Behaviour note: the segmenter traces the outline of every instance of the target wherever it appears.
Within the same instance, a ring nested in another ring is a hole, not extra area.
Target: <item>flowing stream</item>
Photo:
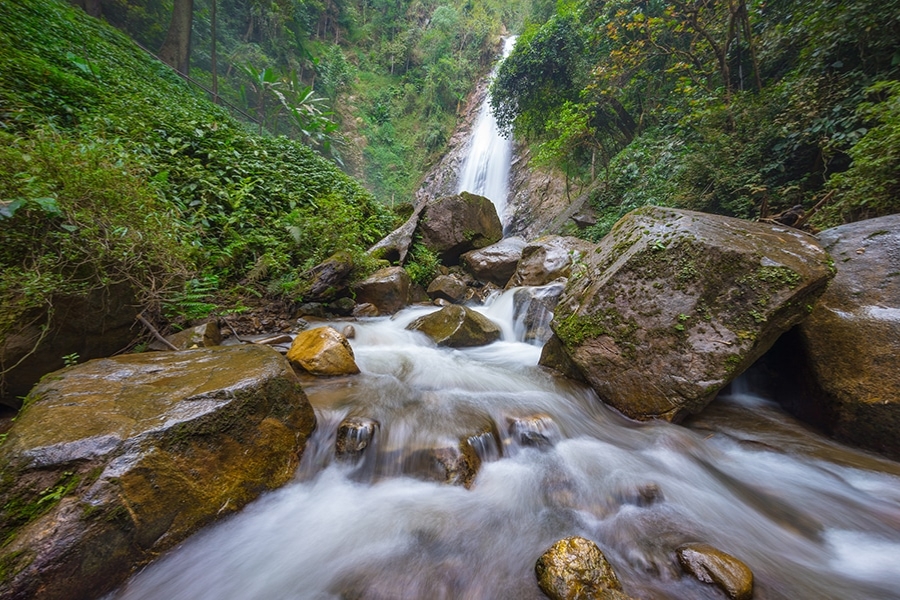
[[[435,347],[424,335],[404,329],[414,318],[436,308],[413,307],[394,317],[359,321],[352,344],[362,373],[352,377],[305,379],[304,384],[320,425],[309,442],[295,481],[204,530],[134,577],[111,598],[175,600],[322,599],[542,599],[534,574],[534,562],[553,542],[572,534],[596,540],[618,573],[627,594],[639,599],[724,599],[722,591],[682,574],[673,549],[685,542],[707,542],[745,562],[754,571],[757,599],[884,599],[900,597],[900,465],[831,442],[802,427],[769,402],[739,389],[718,399],[687,427],[661,423],[635,423],[606,408],[589,389],[553,376],[536,366],[541,347],[524,343],[523,309],[508,291],[480,311],[503,327],[503,339],[485,347],[461,350]],[[340,422],[352,418],[378,421],[369,444],[356,458],[338,460],[334,451]],[[462,446],[482,462],[469,487],[444,483]]]
[[[505,216],[508,191],[508,182],[512,150],[512,140],[502,136],[490,105],[490,96],[486,95],[481,106],[473,128],[467,154],[458,183],[458,192],[466,191],[486,197],[492,201],[502,222],[506,224]],[[503,58],[509,56],[515,44],[516,36],[510,36],[504,40]],[[489,79],[496,75],[496,66]]]

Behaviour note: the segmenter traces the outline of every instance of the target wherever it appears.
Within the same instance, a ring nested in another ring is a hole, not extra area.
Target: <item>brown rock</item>
[[[507,284],[507,288],[522,286],[541,286],[547,284],[556,279],[569,277],[574,264],[580,264],[586,256],[597,249],[595,245],[579,238],[558,236],[545,236],[531,242],[524,247],[515,272]]]
[[[287,361],[270,347],[250,345],[174,352],[135,354],[95,360],[60,371],[36,386],[0,449],[0,536],[9,542],[0,550],[0,562],[5,570],[0,586],[0,598],[65,599],[99,597],[117,586],[129,573],[220,516],[234,512],[266,490],[280,486],[292,478],[307,437],[315,427],[315,415]]]
[[[467,271],[480,281],[492,283],[501,287],[506,285],[515,272],[519,260],[526,244],[524,239],[520,237],[509,237],[487,247],[467,252],[460,257],[460,261]]]
[[[340,460],[354,461],[361,457],[366,448],[373,442],[380,425],[377,421],[368,418],[354,417],[348,417],[341,422],[338,428],[335,446],[335,455]]]
[[[535,342],[546,343],[553,334],[550,325],[554,310],[566,285],[560,282],[556,282],[542,286],[521,288],[515,291],[513,296],[514,304],[514,321],[521,322],[524,329],[523,338],[524,342]]]
[[[491,321],[479,313],[460,305],[448,305],[442,309],[419,318],[406,327],[410,330],[422,331],[439,345],[454,347],[465,347],[486,345],[499,339],[501,335],[501,329]]]
[[[346,338],[333,328],[327,326],[307,330],[298,334],[295,338],[287,354],[287,359],[292,363],[315,375],[333,376],[359,373],[359,369],[355,361],[352,348]]]
[[[345,251],[339,251],[308,271],[304,276],[309,282],[301,294],[306,300],[318,301],[331,299],[348,288],[349,277],[354,267],[354,261],[352,255]]]
[[[379,316],[379,312],[377,307],[370,303],[361,303],[356,306],[351,314],[356,318],[375,317]]]
[[[214,321],[197,326],[189,328],[166,337],[166,340],[179,350],[185,350],[194,348],[213,347],[221,344],[222,336],[218,324]],[[158,342],[150,344],[150,348],[156,350],[169,350],[169,348]]]
[[[459,303],[465,300],[468,289],[464,282],[454,275],[439,275],[432,280],[427,289],[427,293],[430,298],[434,300],[439,299],[444,299],[452,303]]]
[[[900,317],[900,214],[840,226],[820,233],[819,239],[835,260],[837,274],[809,317],[799,328],[801,344],[806,353],[818,388],[814,394],[815,406],[803,406],[797,412],[802,416],[811,411],[825,412],[820,424],[839,438],[900,459]]]
[[[584,599],[611,600],[629,598],[621,592],[622,588],[614,571],[598,546],[590,540],[577,536],[563,539],[549,548],[537,561],[535,571],[540,589],[552,600],[580,600]]]
[[[353,289],[358,303],[368,303],[375,306],[380,314],[393,314],[408,305],[410,292],[411,280],[405,270],[401,267],[389,267],[379,270],[364,280],[353,285]]]
[[[676,421],[707,406],[719,390],[761,356],[782,333],[805,318],[831,276],[830,259],[811,235],[789,228],[688,211],[645,207],[627,215],[586,259],[578,275],[570,278],[551,325],[565,352],[602,399],[631,418]]]
[[[753,575],[751,570],[741,561],[707,544],[685,544],[676,550],[679,562],[686,573],[691,574],[702,582],[714,584],[721,588],[732,600],[750,600],[753,595]]]
[[[502,237],[502,225],[493,204],[489,199],[466,192],[457,195],[447,196],[429,201],[423,211],[417,227],[425,246],[440,256],[444,265],[458,265],[460,254],[498,242]]]

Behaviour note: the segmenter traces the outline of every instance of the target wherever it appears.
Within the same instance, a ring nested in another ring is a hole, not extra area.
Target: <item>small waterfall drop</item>
[[[469,144],[469,150],[460,175],[457,192],[465,191],[484,196],[493,201],[502,223],[506,224],[505,214],[508,191],[508,182],[512,150],[512,140],[502,136],[490,105],[490,96],[486,95],[474,126]],[[509,56],[516,42],[516,35],[504,39],[503,58]],[[495,76],[500,62],[490,75],[491,81]]]

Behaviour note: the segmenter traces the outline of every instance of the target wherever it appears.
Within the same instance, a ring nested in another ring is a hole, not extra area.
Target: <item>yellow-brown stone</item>
[[[360,372],[355,360],[351,345],[345,337],[333,328],[327,326],[304,331],[296,336],[287,354],[287,360],[312,374],[329,376],[353,374]]]

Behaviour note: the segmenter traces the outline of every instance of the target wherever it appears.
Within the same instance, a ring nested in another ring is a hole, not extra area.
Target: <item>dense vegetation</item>
[[[503,125],[534,145],[538,161],[559,166],[586,187],[601,219],[587,234],[599,239],[623,213],[643,204],[667,205],[750,218],[800,205],[809,210],[830,191],[834,192],[812,221],[820,227],[900,211],[900,1],[875,1],[721,0],[578,0],[558,3],[556,13],[544,23],[527,27],[510,59],[505,62],[494,85],[494,106]]]
[[[25,316],[51,307],[65,297],[127,281],[136,289],[150,316],[168,310],[171,317],[195,317],[212,308],[208,299],[229,292],[238,296],[296,294],[303,271],[339,249],[355,252],[365,270],[363,250],[392,228],[395,216],[357,183],[311,149],[284,137],[261,136],[233,120],[225,111],[197,95],[169,69],[135,47],[125,35],[66,4],[52,0],[14,0],[0,4],[0,224],[0,341]]]

